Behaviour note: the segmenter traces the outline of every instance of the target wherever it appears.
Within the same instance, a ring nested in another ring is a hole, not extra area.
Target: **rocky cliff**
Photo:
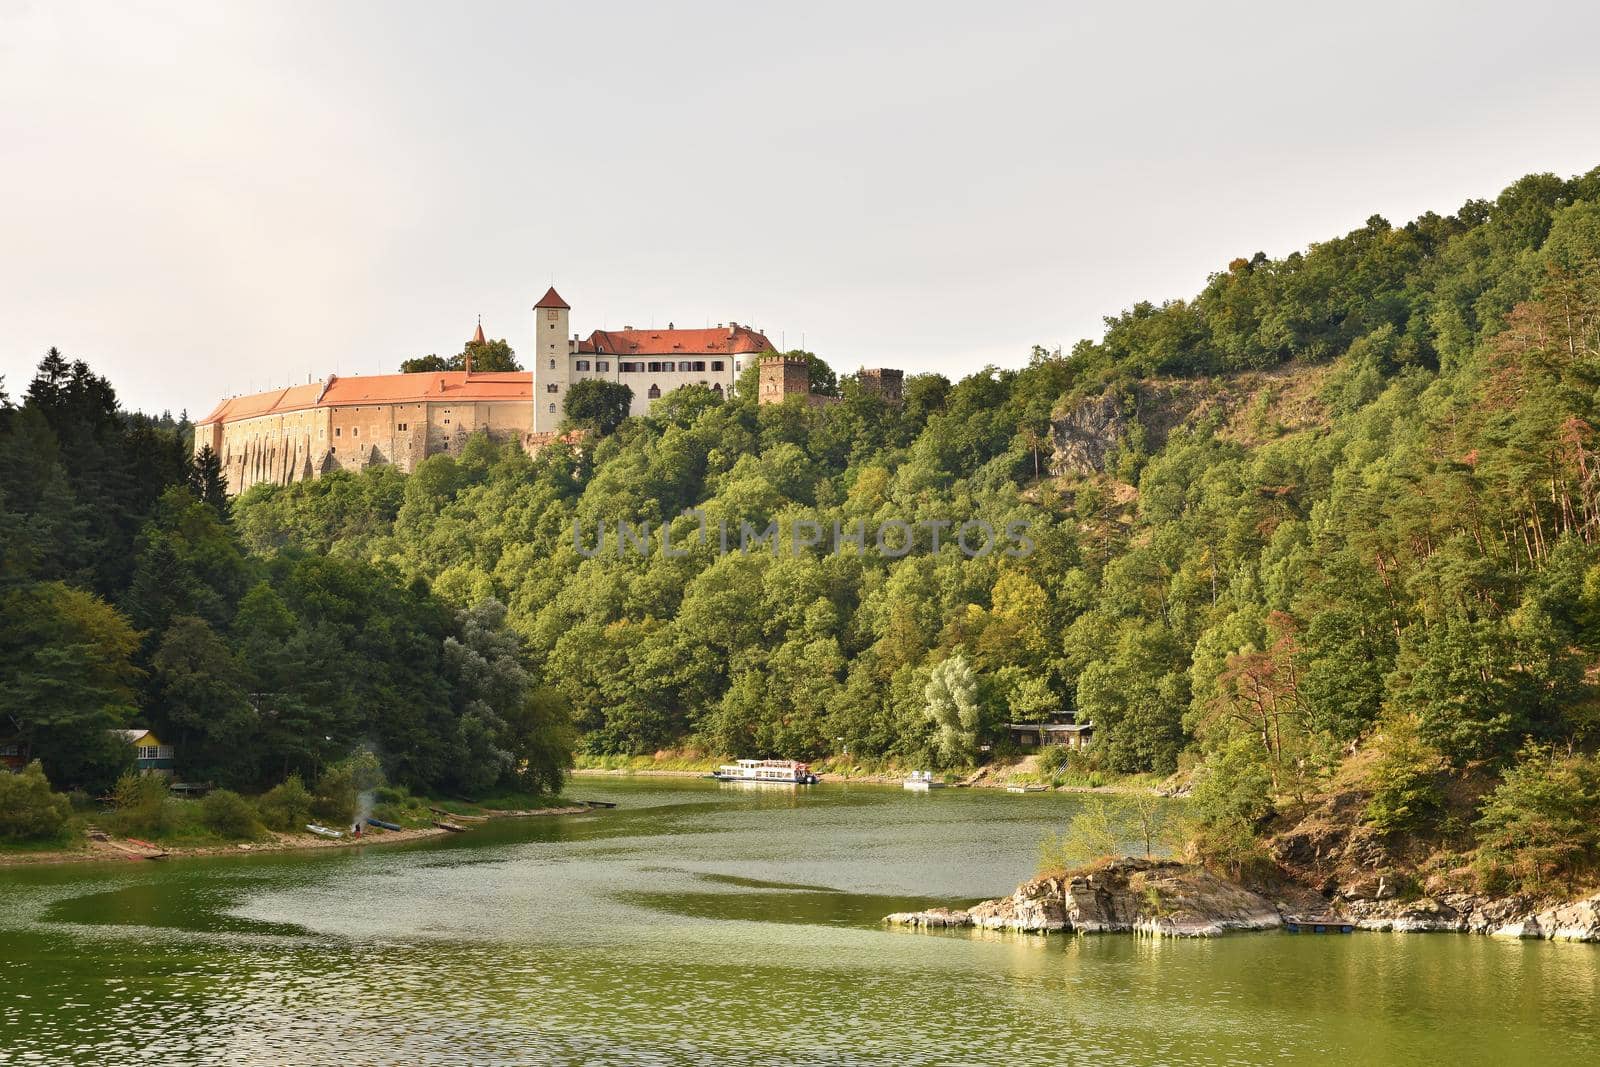
[[[1123,403],[1115,396],[1109,393],[1097,398],[1086,399],[1058,414],[1051,422],[1052,455],[1048,465],[1051,473],[1057,476],[1072,475],[1087,476],[1105,471],[1107,454],[1128,429],[1128,420],[1123,411]]]

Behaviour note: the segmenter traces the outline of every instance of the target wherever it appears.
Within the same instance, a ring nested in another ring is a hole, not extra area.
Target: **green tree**
[[[589,428],[603,436],[613,433],[628,416],[633,397],[631,388],[620,383],[594,379],[582,379],[572,384],[563,400],[563,410],[569,424],[575,427]]]
[[[258,716],[247,695],[246,675],[225,642],[202,618],[181,615],[173,620],[152,660],[152,677],[157,695],[157,735],[174,740],[181,774],[186,778],[247,786],[260,779]]]
[[[0,773],[0,840],[16,841],[50,839],[61,835],[71,814],[71,805],[65,796],[54,793],[40,763],[36,760],[16,774]]]
[[[441,357],[435,354],[403,360],[399,368],[401,373],[416,373],[465,370],[469,355],[474,373],[492,373],[515,372],[523,369],[517,360],[514,351],[505,339],[497,340],[469,341],[460,353],[447,357]]]
[[[1508,866],[1517,885],[1537,893],[1557,881],[1570,890],[1579,880],[1591,875],[1600,856],[1600,761],[1589,755],[1562,755],[1547,747],[1530,745],[1522,751],[1516,764],[1507,769],[1499,785],[1485,801],[1477,825],[1485,857]]]
[[[958,652],[942,661],[933,671],[924,691],[925,714],[936,725],[938,755],[943,766],[969,765],[976,757],[979,732],[981,726],[976,677],[964,654]]]
[[[92,595],[56,582],[15,589],[0,599],[0,663],[7,664],[7,683],[0,687],[0,715],[32,749],[53,781],[101,789],[131,755],[127,745],[110,739],[109,731],[131,718],[139,672],[132,661],[139,635],[114,608]]]

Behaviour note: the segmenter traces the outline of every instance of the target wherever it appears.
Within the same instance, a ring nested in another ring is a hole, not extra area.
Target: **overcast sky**
[[[408,355],[458,351],[481,312],[487,333],[525,347],[533,303],[552,280],[573,307],[573,329],[749,322],[792,348],[804,344],[842,370],[881,365],[962,375],[989,363],[1018,365],[1034,343],[1069,346],[1132,301],[1192,295],[1212,270],[1261,249],[1275,256],[1356,227],[1376,211],[1397,224],[1427,209],[1448,212],[1533,170],[1569,175],[1600,165],[1600,5],[1339,3],[1314,16],[1291,4],[709,4],[167,3],[0,0],[0,373],[15,398],[50,344],[109,376],[129,407],[205,413],[219,397],[327,375],[388,371]]]

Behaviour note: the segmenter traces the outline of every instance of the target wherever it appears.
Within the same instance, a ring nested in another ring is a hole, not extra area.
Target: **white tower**
[[[535,306],[536,321],[535,356],[533,367],[534,409],[533,428],[535,432],[556,431],[563,420],[566,394],[570,384],[570,353],[568,333],[570,307],[552,286]]]

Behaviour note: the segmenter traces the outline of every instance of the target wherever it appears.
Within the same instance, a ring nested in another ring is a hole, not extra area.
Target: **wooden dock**
[[[1290,933],[1322,933],[1351,934],[1357,929],[1351,920],[1337,916],[1308,916],[1292,915],[1284,917],[1284,929]]]

